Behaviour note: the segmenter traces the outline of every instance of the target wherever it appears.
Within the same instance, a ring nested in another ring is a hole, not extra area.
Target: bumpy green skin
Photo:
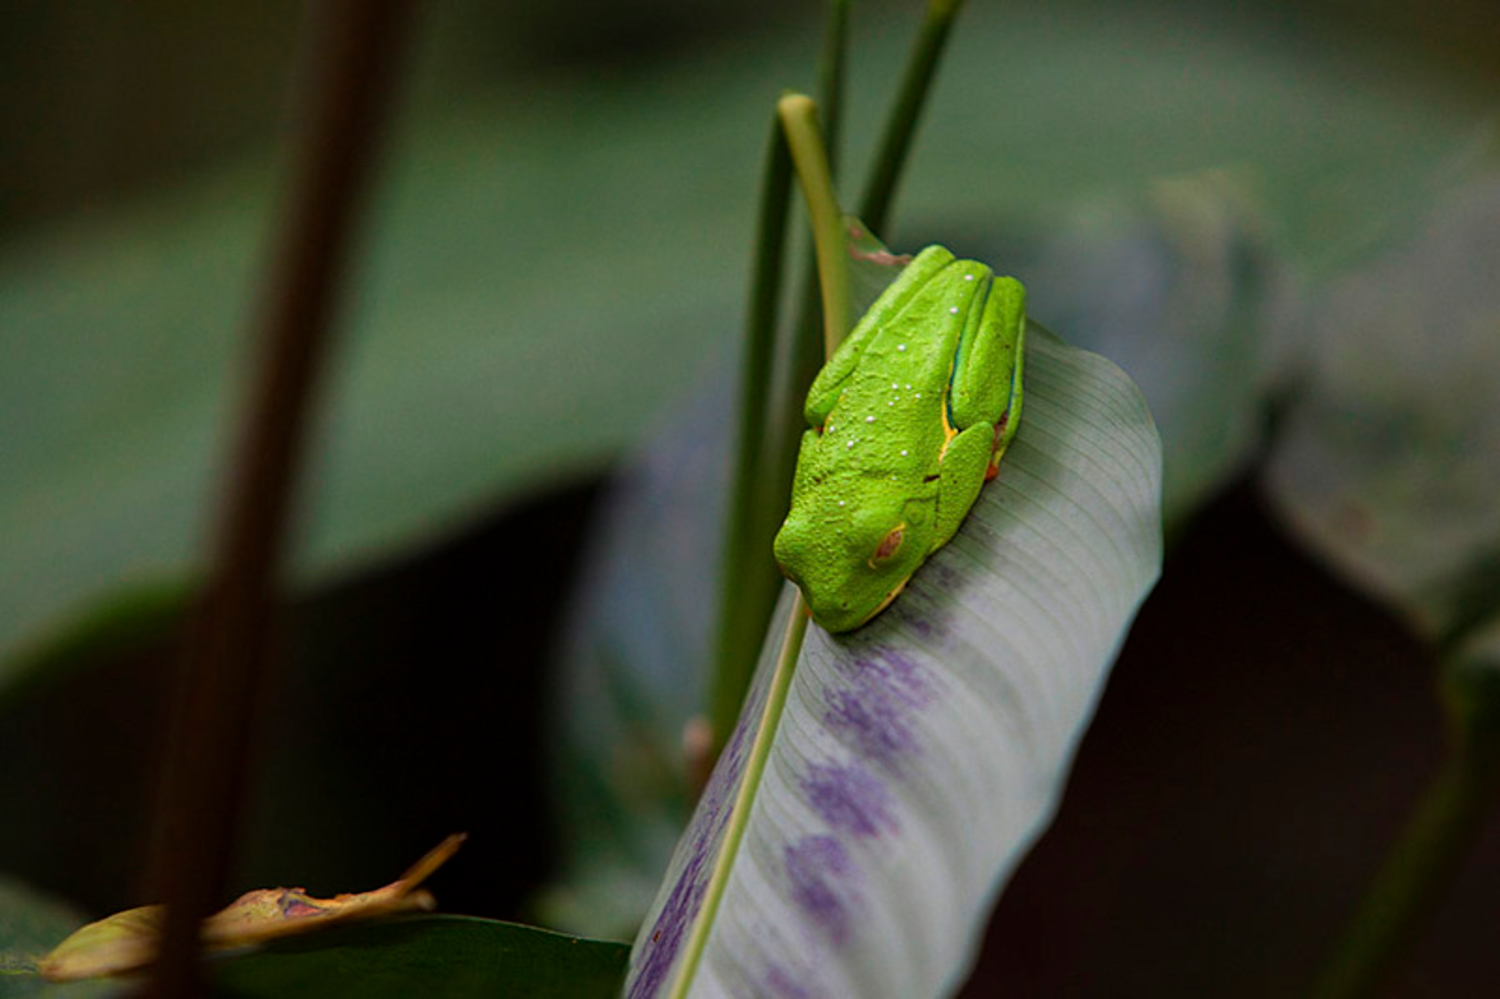
[[[802,437],[790,511],[775,540],[775,556],[784,573],[801,588],[815,621],[832,633],[858,628],[890,603],[927,556],[952,538],[1015,432],[1020,417],[1025,315],[1023,286],[975,261],[959,260],[936,245],[922,251],[868,311],[821,372],[809,391],[804,412],[810,428]]]

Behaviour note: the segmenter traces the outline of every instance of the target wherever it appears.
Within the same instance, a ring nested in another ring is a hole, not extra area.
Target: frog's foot
[[[1000,463],[1009,442],[1006,432],[1008,424],[1009,412],[1002,414],[995,427],[990,461],[985,473],[984,480],[987,484],[998,476]]]
[[[934,520],[934,527],[929,552],[934,551],[949,540],[967,515],[988,475],[993,439],[989,425],[977,424],[961,432],[951,440],[944,456]]]

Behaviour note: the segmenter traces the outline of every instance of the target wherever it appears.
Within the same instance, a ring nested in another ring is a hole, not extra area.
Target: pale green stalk
[[[794,598],[764,707],[756,724],[755,735],[704,896],[669,995],[673,999],[683,999],[690,989],[712,928],[748,823],[753,804],[778,728],[809,620],[808,609],[800,593]],[[833,189],[825,148],[817,123],[816,104],[806,95],[788,94],[778,104],[778,112],[797,177],[807,202],[814,234],[824,306],[825,354],[830,357],[849,326],[850,314],[847,266],[843,257],[843,219]]]
[[[782,97],[778,104],[778,111],[787,139],[798,180],[806,200],[814,239],[823,309],[825,359],[831,356],[852,324],[848,268],[844,250],[845,244],[843,214],[835,195],[826,152],[818,122],[816,103],[807,95],[792,93]]]
[[[755,793],[758,789],[776,734],[809,619],[806,605],[799,594],[794,601],[764,708],[757,723],[756,737],[750,751],[700,911],[697,916],[669,995],[670,999],[683,999],[690,989],[709,937],[733,867],[732,860],[737,854],[747,827]]]

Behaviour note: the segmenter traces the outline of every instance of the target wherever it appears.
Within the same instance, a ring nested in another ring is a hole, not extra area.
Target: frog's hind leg
[[[986,479],[986,471],[990,466],[995,429],[988,423],[980,423],[962,431],[948,441],[940,466],[933,541],[929,551],[935,550],[951,538],[967,515]]]
[[[962,430],[979,423],[991,424],[995,429],[992,445],[989,478],[993,478],[1001,456],[1018,426],[1022,399],[1025,323],[1024,287],[1012,277],[994,277],[981,314],[973,317],[960,340],[951,381],[950,398],[953,425]]]
[[[1011,391],[1008,406],[995,423],[991,464],[986,476],[987,481],[996,477],[1001,459],[1019,426],[1024,395],[1022,381],[1024,357],[1024,318],[1022,319],[1022,332],[1015,344],[1015,362],[1011,377]]]

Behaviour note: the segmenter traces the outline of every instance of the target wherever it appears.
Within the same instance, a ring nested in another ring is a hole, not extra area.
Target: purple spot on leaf
[[[721,758],[726,757],[733,761],[728,767],[736,778],[742,770],[743,758],[747,748],[746,733],[754,726],[742,723],[735,726],[721,754]]]
[[[631,983],[629,994],[633,999],[654,996],[660,989],[681,945],[688,926],[701,905],[707,884],[703,869],[706,855],[698,852],[691,859],[674,886],[666,904],[660,912],[644,949],[645,957]]]
[[[927,576],[929,582],[936,584],[936,588],[942,591],[952,591],[960,588],[964,581],[961,576],[945,564],[939,563],[933,563],[928,568]]]
[[[807,987],[798,982],[788,970],[780,966],[774,965],[767,972],[764,982],[764,994],[779,999],[811,999],[812,994]]]
[[[640,957],[629,982],[628,995],[633,999],[655,996],[662,988],[692,924],[702,907],[712,868],[733,808],[732,800],[743,772],[750,744],[744,727],[737,727],[723,753],[703,794],[686,835],[692,851],[682,868],[640,951]]]
[[[872,650],[871,656],[843,668],[850,681],[845,686],[829,689],[825,695],[828,708],[823,719],[830,728],[852,742],[861,756],[893,769],[898,769],[902,758],[919,750],[913,731],[913,715],[930,701],[932,696],[918,666],[906,656],[891,650]]]
[[[841,945],[848,940],[850,933],[850,913],[846,899],[839,889],[839,881],[846,881],[855,869],[845,849],[836,837],[829,835],[812,835],[786,847],[784,857],[786,873],[791,882],[791,897],[806,915],[823,930],[834,944]]]
[[[829,727],[851,739],[862,756],[893,768],[898,764],[899,758],[915,751],[916,743],[903,714],[894,710],[887,700],[850,689],[842,689],[828,692],[829,708],[824,717]]]
[[[870,836],[898,827],[892,814],[887,789],[880,779],[859,764],[833,765],[813,763],[802,781],[802,788],[812,806],[831,829],[859,836]]]

